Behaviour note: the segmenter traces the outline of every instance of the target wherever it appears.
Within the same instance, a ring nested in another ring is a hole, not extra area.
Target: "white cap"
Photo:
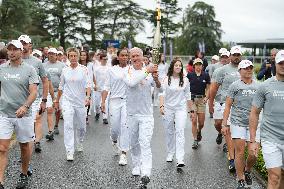
[[[195,59],[194,60],[193,65],[197,64],[198,63],[204,64],[203,63],[202,59],[198,58],[197,58]]]
[[[213,55],[211,59],[214,60],[219,61],[219,56],[218,55],[214,55],[214,57]]]
[[[10,45],[12,45],[19,49],[23,50],[23,46],[22,43],[18,40],[14,40],[10,41],[7,45],[7,47]]]
[[[48,51],[48,53],[52,53],[57,54],[59,52],[55,49],[57,48],[49,48]]]
[[[276,54],[275,61],[277,63],[284,61],[284,50],[281,50]]]
[[[230,51],[231,55],[236,54],[241,54],[242,56],[241,47],[237,46],[233,46]]]
[[[32,55],[36,54],[40,56],[42,56],[42,52],[39,50],[35,49],[32,53]]]
[[[57,54],[59,54],[63,55],[63,52],[61,51],[57,51]]]
[[[17,39],[20,41],[24,41],[26,43],[31,43],[31,38],[27,35],[22,35]]]
[[[222,48],[219,50],[219,54],[223,54],[222,53],[227,51],[227,49],[226,48]]]
[[[221,53],[221,57],[224,56],[230,57],[228,56],[230,56],[230,52],[229,51],[225,51]]]
[[[243,60],[239,63],[238,68],[238,70],[249,67],[250,66],[254,66],[252,62],[248,60]]]

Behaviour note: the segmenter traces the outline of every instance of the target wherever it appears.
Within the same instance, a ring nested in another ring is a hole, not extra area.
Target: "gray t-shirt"
[[[1,85],[0,92],[0,115],[5,117],[16,118],[15,112],[22,106],[23,106],[27,99],[30,94],[29,89],[29,84],[38,84],[39,80],[38,79],[38,75],[33,67],[24,62],[20,65],[16,67],[11,66],[8,62],[0,66],[0,81]],[[31,116],[31,109],[30,109],[25,116]]]
[[[231,84],[228,90],[228,95],[226,96],[230,98],[234,101],[233,102],[231,109],[231,120],[230,120],[233,125],[243,127],[249,127],[249,116],[251,108],[253,98],[259,85],[259,83],[254,80],[253,80],[251,84],[246,84],[241,80],[237,80]]]
[[[267,141],[272,142],[278,144],[284,145],[284,116],[283,118],[284,112],[284,82],[277,80],[275,76],[263,82],[258,89],[252,103],[255,107],[259,108],[263,108],[263,115],[261,124],[260,129],[261,127],[261,139]]]
[[[227,95],[228,90],[230,85],[235,81],[239,79],[240,79],[240,74],[239,74],[237,66],[235,66],[231,63],[226,65],[225,65],[222,67],[221,67],[216,76],[216,82],[221,86],[218,88],[221,88],[220,92],[221,94],[220,102],[223,103],[225,103]]]
[[[218,72],[223,65],[224,64],[220,64],[221,66],[213,72],[211,80],[211,84],[213,82],[216,82],[216,77]],[[215,97],[215,101],[217,102],[220,102],[221,98],[221,88],[219,87]]]
[[[47,73],[48,72],[50,75],[51,80],[54,90],[54,92],[57,92],[58,90],[59,85],[60,81],[60,77],[63,69],[65,66],[65,64],[61,62],[57,61],[56,63],[52,63],[48,62],[43,64],[44,67]]]
[[[34,67],[39,77],[38,95],[38,97],[42,97],[43,87],[41,78],[46,77],[47,77],[47,74],[40,59],[39,59],[35,57],[30,55],[28,58],[23,58],[23,61],[30,65]]]

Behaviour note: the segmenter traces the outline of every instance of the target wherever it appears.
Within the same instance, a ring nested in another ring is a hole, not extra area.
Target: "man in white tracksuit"
[[[95,92],[96,96],[95,105],[99,107],[101,104],[102,94],[104,85],[106,80],[106,76],[109,68],[111,67],[109,66],[107,66],[107,57],[106,53],[101,53],[100,55],[101,65],[96,67],[94,70],[94,76]],[[104,124],[108,124],[108,104],[108,100],[107,98],[105,103],[106,105],[106,111],[102,113],[103,115],[103,122]],[[100,113],[100,110],[97,110],[97,108],[95,108],[96,116],[96,120],[98,116],[96,115]]]
[[[79,51],[75,48],[69,48],[68,51],[68,58],[70,61],[70,66],[63,69],[59,86],[58,96],[55,102],[55,109],[59,108],[58,104],[62,95],[62,106],[64,121],[64,141],[67,154],[67,161],[74,161],[74,149],[74,123],[76,123],[76,145],[77,151],[82,152],[83,150],[83,141],[86,131],[86,111],[85,107],[90,103],[90,98],[91,86],[89,78],[88,73],[87,67],[83,66],[78,63]]]
[[[123,166],[127,164],[127,160],[126,153],[129,149],[129,138],[128,129],[126,123],[126,93],[127,87],[124,81],[125,74],[127,70],[126,66],[128,61],[128,51],[125,49],[118,51],[118,56],[119,64],[109,68],[106,76],[106,80],[104,86],[104,90],[102,93],[102,105],[101,103],[102,112],[106,112],[106,99],[109,92],[109,117],[111,128],[111,136],[110,136],[112,143],[113,148],[116,155],[120,154],[121,149],[120,161],[119,159],[119,165]]]
[[[150,182],[150,177],[152,166],[151,137],[152,138],[154,123],[153,111],[151,93],[151,86],[155,83],[157,88],[162,87],[158,79],[157,69],[157,65],[150,67],[145,68],[147,69],[142,69],[143,65],[143,53],[141,49],[135,47],[130,50],[130,56],[133,68],[129,66],[129,68],[125,81],[128,87],[127,94],[127,126],[129,127],[130,137],[130,150],[132,157],[133,169],[132,174],[136,176],[141,175],[141,181],[144,186]],[[153,75],[149,74],[153,72]]]

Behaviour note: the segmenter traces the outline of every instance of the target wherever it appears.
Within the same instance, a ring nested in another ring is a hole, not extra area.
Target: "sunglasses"
[[[237,53],[236,53],[231,56],[238,57],[242,55],[238,53]]]

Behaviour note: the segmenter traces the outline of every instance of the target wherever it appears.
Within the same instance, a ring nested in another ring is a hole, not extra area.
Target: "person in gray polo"
[[[35,124],[35,132],[36,136],[34,144],[35,144],[35,152],[41,152],[41,148],[40,141],[42,137],[42,115],[45,111],[46,107],[48,90],[48,80],[46,72],[40,59],[37,58],[31,55],[32,47],[32,42],[29,36],[27,35],[22,35],[17,39],[22,43],[23,47],[23,57],[22,57],[24,62],[34,67],[38,75],[39,79],[38,94],[37,98],[32,105],[32,113],[34,118]]]
[[[4,174],[7,165],[8,157],[8,153],[10,142],[13,132],[15,132],[17,141],[20,143],[21,155],[22,168],[19,181],[16,188],[25,188],[28,183],[28,179],[27,175],[29,163],[31,158],[31,149],[28,144],[34,140],[34,127],[33,118],[31,114],[30,106],[36,98],[37,94],[38,75],[33,67],[22,61],[22,55],[23,47],[20,41],[16,40],[13,40],[7,45],[9,61],[1,65],[0,66],[0,85],[1,83],[0,92],[0,188],[3,188]]]
[[[262,147],[263,156],[268,173],[268,189],[284,189],[284,116],[283,118],[284,112],[284,50],[280,50],[276,55],[275,59],[276,71],[276,75],[270,78],[262,83],[257,91],[255,96],[253,100],[252,107],[250,115],[250,142],[254,145],[251,145],[249,150],[253,151],[255,153],[257,152],[256,133],[258,122],[260,112],[263,111],[262,121],[260,127],[260,136]]]

